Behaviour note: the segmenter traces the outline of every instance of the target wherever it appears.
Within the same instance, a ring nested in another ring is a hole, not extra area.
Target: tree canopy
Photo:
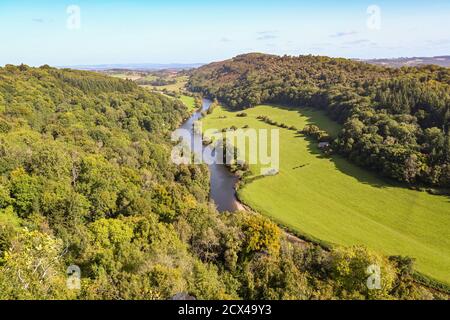
[[[383,270],[389,270],[387,284],[380,295],[394,299],[434,297],[431,293],[414,283],[409,274],[401,274],[397,263],[363,249],[349,248],[330,252],[313,245],[302,247],[288,241],[283,232],[271,221],[258,215],[243,212],[219,215],[209,201],[209,172],[205,166],[174,166],[170,160],[171,143],[170,134],[189,114],[181,102],[145,90],[130,82],[87,72],[54,69],[49,67],[31,68],[23,65],[0,68],[0,299],[169,299],[180,293],[187,293],[199,299],[306,299],[349,298],[368,299],[376,297],[361,284],[365,277],[361,270],[365,264],[380,263]],[[81,274],[79,291],[67,286],[69,266],[79,266]],[[438,129],[431,129],[426,133],[432,139],[440,139]],[[403,291],[399,291],[394,284],[402,284]]]

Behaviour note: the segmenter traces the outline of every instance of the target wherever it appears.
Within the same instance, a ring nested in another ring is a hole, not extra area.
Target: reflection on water
[[[224,212],[226,211],[233,212],[238,210],[238,202],[236,198],[235,186],[238,180],[224,165],[218,164],[209,165],[209,167],[211,177],[210,186],[210,199],[213,200],[220,212]],[[191,136],[183,136],[183,140],[188,141],[194,141],[194,132],[193,127],[194,123],[202,118],[202,112],[208,110],[213,103],[205,98],[203,101],[202,109],[194,113],[180,128],[188,131]],[[193,150],[197,153],[203,152],[203,150]]]

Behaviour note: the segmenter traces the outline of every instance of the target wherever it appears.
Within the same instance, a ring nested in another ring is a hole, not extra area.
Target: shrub
[[[7,122],[2,119],[0,119],[0,133],[8,133],[12,128],[12,126]]]

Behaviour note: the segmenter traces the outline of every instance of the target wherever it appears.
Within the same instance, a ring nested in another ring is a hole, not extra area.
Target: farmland
[[[324,157],[319,150],[316,143],[300,135],[295,131],[280,128],[280,171],[278,175],[255,180],[247,184],[239,190],[240,200],[255,210],[264,214],[280,224],[301,235],[330,244],[347,245],[362,244],[388,255],[401,255],[415,258],[417,270],[432,278],[450,284],[449,272],[450,266],[450,238],[448,232],[450,228],[449,198],[411,190],[391,181],[387,181],[374,174],[352,164],[340,156]],[[258,129],[267,128],[276,128],[258,120],[257,116],[266,116],[277,122],[301,129],[308,124],[315,124],[333,136],[339,131],[339,127],[321,112],[303,108],[292,110],[270,106],[259,106],[245,110],[247,117],[237,117],[238,112],[231,112],[219,107],[203,121],[204,129],[221,129],[233,126],[240,128],[247,126]],[[253,178],[259,174],[260,165],[250,165]]]
[[[188,109],[189,112],[191,113],[197,109],[195,103],[195,98],[190,96],[185,95],[181,95],[180,98],[181,101],[185,104]]]

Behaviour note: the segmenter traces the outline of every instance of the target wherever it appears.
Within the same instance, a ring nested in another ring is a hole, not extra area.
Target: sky
[[[143,63],[206,63],[230,58],[239,54],[251,52],[296,55],[310,54],[362,59],[425,56],[450,55],[450,0],[370,0],[343,0],[339,1],[323,0],[308,1],[296,0],[226,0],[169,0],[163,1],[145,0],[69,0],[32,0],[0,0],[0,65],[25,63],[34,66],[46,64],[54,66]]]

